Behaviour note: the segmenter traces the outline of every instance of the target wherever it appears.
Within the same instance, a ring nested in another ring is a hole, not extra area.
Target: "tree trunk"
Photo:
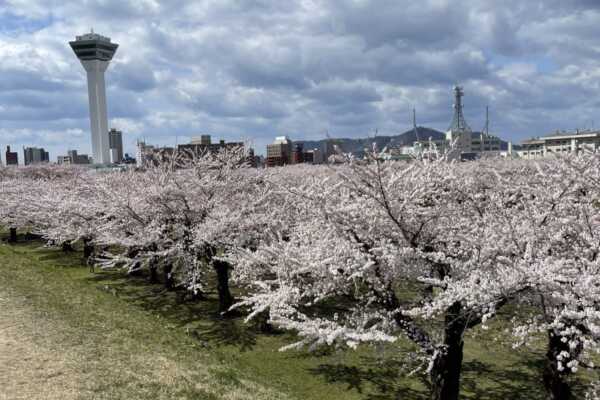
[[[165,287],[168,291],[169,290],[173,289],[175,285],[174,280],[172,274],[172,268],[173,270],[172,264],[168,263],[166,263],[163,270],[164,276],[164,281]]]
[[[264,311],[255,317],[255,325],[259,332],[266,333],[273,333],[274,331],[274,327],[268,322],[269,318],[269,314],[268,311]]]
[[[189,301],[193,302],[202,301],[206,299],[207,298],[203,295],[205,294],[199,290],[198,290],[194,292],[189,292]]]
[[[446,310],[445,320],[444,347],[442,354],[437,355],[430,373],[430,377],[432,385],[432,392],[431,396],[432,400],[458,400],[460,389],[460,378],[463,356],[463,335],[466,325],[464,318],[461,315],[462,308],[460,303],[455,303]]]
[[[140,276],[142,275],[141,266],[141,262],[136,260],[128,273],[131,276]],[[139,253],[141,251],[136,247],[132,247],[128,248],[126,253],[127,257],[134,259]]]
[[[9,230],[9,237],[8,242],[11,243],[16,243],[17,241],[17,228],[13,227],[12,226]]]
[[[569,383],[565,379],[569,373],[569,370],[565,365],[563,371],[558,371],[558,362],[556,357],[563,351],[570,352],[568,343],[562,343],[560,335],[555,335],[553,331],[548,332],[549,339],[548,346],[548,350],[546,354],[546,361],[543,373],[543,379],[547,394],[547,400],[569,400],[573,398]]]
[[[91,239],[83,239],[83,256],[86,260],[90,258],[93,254],[94,250],[94,246],[95,245],[91,244]]]
[[[74,250],[71,243],[67,241],[66,241],[61,244],[61,248],[63,252],[70,252],[74,251]]]
[[[149,283],[154,284],[155,284],[159,282],[158,277],[158,273],[157,262],[155,259],[151,259],[148,266],[150,275],[149,276]]]
[[[219,298],[219,311],[223,313],[227,312],[233,303],[233,297],[230,292],[229,285],[229,273],[230,265],[226,262],[218,260],[213,260],[212,265],[217,275],[218,284],[217,287]]]

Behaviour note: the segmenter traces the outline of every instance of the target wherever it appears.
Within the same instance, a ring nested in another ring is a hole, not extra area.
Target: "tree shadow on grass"
[[[363,356],[358,366],[341,363],[329,364],[322,364],[310,370],[312,374],[321,376],[329,383],[343,383],[348,391],[355,391],[363,395],[365,400],[396,400],[400,399],[415,400],[428,399],[428,392],[424,384],[422,389],[416,389],[409,386],[408,380],[415,381],[415,377],[403,379],[401,373],[403,365],[401,361],[383,359],[375,357]]]
[[[541,380],[541,375],[543,367],[543,359],[538,358],[534,359],[523,359],[517,362],[509,365],[501,369],[493,368],[488,365],[476,360],[468,361],[463,363],[463,372],[461,382],[461,386],[462,390],[470,394],[473,398],[482,399],[507,399],[522,400],[544,399],[544,394],[543,383]]]
[[[429,398],[427,381],[424,375],[414,375],[408,378],[402,375],[402,362],[394,360],[388,360],[371,357],[362,357],[359,365],[348,365],[344,363],[336,363],[322,364],[310,370],[312,374],[321,376],[329,383],[340,383],[345,385],[348,391],[355,391],[363,395],[366,400],[394,400],[398,399],[419,400]],[[525,400],[544,399],[545,395],[541,378],[544,360],[540,356],[533,359],[524,359],[499,369],[476,360],[464,362],[461,383],[461,398],[500,400]],[[420,387],[414,387],[417,378],[422,378]]]
[[[191,336],[198,340],[204,347],[234,346],[240,351],[249,351],[256,345],[257,335],[275,335],[279,332],[265,333],[259,332],[253,325],[245,323],[239,313],[235,312],[225,316],[219,313],[219,305],[216,293],[206,292],[201,300],[190,298],[189,292],[183,289],[167,290],[161,284],[150,284],[145,276],[128,276],[120,272],[110,271],[100,271],[87,279],[91,282],[95,282],[100,289],[110,292],[116,296],[124,299],[129,303],[165,318],[170,323],[184,330]]]
[[[35,252],[39,260],[43,262],[48,261],[54,262],[57,266],[70,268],[74,267],[81,268],[85,268],[86,265],[82,257],[74,257],[74,255],[78,253],[72,252],[66,253],[61,251],[60,249],[46,248],[41,247],[37,249],[36,248]]]
[[[494,400],[498,399],[525,400],[546,399],[546,394],[542,377],[546,357],[540,352],[528,352],[517,361],[501,369],[491,368],[478,361],[468,361],[463,364],[463,371],[462,388],[472,394],[472,398]],[[586,388],[581,375],[576,375],[571,378],[570,383],[574,393],[574,398],[583,398]]]

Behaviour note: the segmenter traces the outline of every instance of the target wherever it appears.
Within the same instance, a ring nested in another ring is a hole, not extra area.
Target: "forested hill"
[[[364,138],[351,139],[349,138],[333,138],[331,139],[336,145],[340,146],[343,152],[352,153],[358,156],[362,156],[365,148],[371,148],[373,143],[377,143],[378,148],[382,149],[386,147],[411,146],[417,138],[413,129],[409,130],[396,136],[375,136]],[[437,130],[425,127],[417,127],[419,140],[427,140],[430,138],[434,140],[441,140],[445,138],[445,133]],[[305,150],[315,149],[316,148],[324,151],[326,139],[315,141],[298,141],[298,143],[302,143]],[[500,149],[504,151],[508,149],[508,142],[500,139]],[[481,132],[472,132],[473,135],[479,136]],[[514,145],[514,149],[519,149],[520,145]]]
[[[407,146],[412,145],[415,140],[417,140],[414,130],[412,129],[398,135],[390,136],[377,136],[353,139],[347,138],[332,138],[331,140],[337,145],[341,147],[342,151],[349,152],[359,155],[363,152],[365,148],[370,148],[373,143],[377,143],[378,148],[382,149],[387,146]],[[435,140],[440,140],[444,138],[444,133],[430,128],[422,127],[418,127],[418,136],[422,140],[431,138]],[[317,148],[323,150],[327,139],[316,141],[297,141],[304,144],[304,150]]]

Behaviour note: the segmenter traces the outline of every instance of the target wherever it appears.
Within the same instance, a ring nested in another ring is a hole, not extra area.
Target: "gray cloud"
[[[451,117],[451,86],[457,82],[466,86],[465,112],[472,127],[481,128],[486,104],[491,106],[493,130],[507,139],[517,140],[559,129],[590,125],[599,105],[595,95],[600,87],[599,29],[600,6],[596,0],[544,1],[429,0],[418,2],[406,0],[224,1],[91,0],[86,2],[49,0],[6,0],[0,7],[0,75],[0,145],[45,144],[56,154],[73,146],[89,152],[86,86],[84,71],[66,43],[91,27],[121,44],[107,74],[110,125],[123,128],[128,152],[139,136],[158,144],[172,144],[203,132],[228,140],[252,138],[260,153],[274,135],[287,134],[297,139],[322,137],[327,130],[331,136],[365,136],[377,128],[381,134],[395,134],[410,127],[410,108],[417,107],[419,123],[445,130]]]

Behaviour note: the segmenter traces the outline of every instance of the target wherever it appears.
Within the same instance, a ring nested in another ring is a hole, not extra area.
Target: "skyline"
[[[395,135],[412,127],[412,107],[417,108],[418,124],[445,131],[452,118],[452,86],[457,83],[465,87],[464,114],[474,131],[484,128],[486,106],[490,105],[491,133],[515,142],[560,129],[590,128],[600,105],[594,95],[599,86],[600,64],[594,38],[599,32],[600,5],[588,0],[577,0],[567,6],[558,1],[530,2],[505,1],[502,6],[481,1],[430,1],[421,3],[384,1],[330,2],[208,2],[165,6],[153,1],[137,2],[96,1],[83,6],[76,2],[6,1],[0,8],[0,54],[4,56],[0,71],[5,78],[0,85],[0,145],[17,149],[26,146],[44,147],[51,152],[51,160],[71,147],[91,155],[88,106],[85,74],[66,42],[91,28],[121,44],[107,77],[109,127],[123,130],[125,151],[132,154],[138,137],[158,145],[184,143],[193,136],[208,134],[230,141],[250,138],[259,154],[275,136],[286,135],[296,139],[321,139],[328,133],[333,137],[365,137],[376,129],[380,135]]]

